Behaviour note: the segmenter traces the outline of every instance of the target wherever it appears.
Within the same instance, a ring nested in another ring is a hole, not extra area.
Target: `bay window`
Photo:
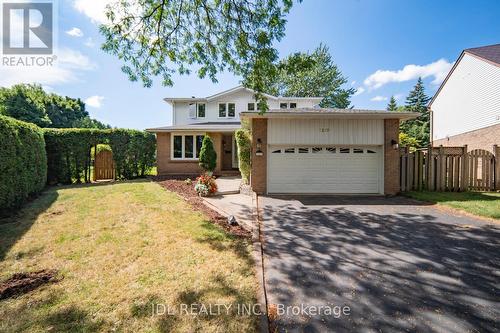
[[[195,160],[199,158],[199,154],[201,150],[204,135],[178,135],[172,134],[172,159],[180,159],[178,160],[186,159]]]

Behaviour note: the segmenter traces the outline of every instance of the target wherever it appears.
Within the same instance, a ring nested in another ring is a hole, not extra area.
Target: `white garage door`
[[[268,193],[336,193],[340,194],[357,193],[381,193],[382,147],[350,146],[352,147],[332,146],[303,147],[299,146],[271,146],[269,150],[268,181]]]

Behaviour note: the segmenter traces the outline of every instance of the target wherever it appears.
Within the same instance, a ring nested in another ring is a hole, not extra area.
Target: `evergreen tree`
[[[215,170],[217,157],[211,138],[207,135],[205,135],[203,140],[199,158],[199,164],[201,168],[210,173],[211,173]]]
[[[430,114],[428,110],[427,105],[430,99],[425,93],[425,89],[421,78],[419,78],[415,86],[406,99],[405,111],[412,112],[417,112],[421,114],[418,118],[402,122],[400,127],[400,131],[416,139],[421,147],[427,146],[430,142]]]
[[[391,96],[389,103],[387,107],[387,110],[390,111],[397,111],[398,109],[398,107],[395,99],[394,96]]]

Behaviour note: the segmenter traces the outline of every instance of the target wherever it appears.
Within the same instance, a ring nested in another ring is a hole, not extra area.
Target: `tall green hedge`
[[[4,116],[0,116],[0,213],[18,206],[31,195],[36,193],[43,189],[46,183],[47,171],[47,160],[44,139],[42,130],[36,125],[16,120],[12,118]]]
[[[117,179],[130,179],[143,176],[155,164],[156,141],[154,135],[149,133],[135,130],[121,129],[102,130],[96,129],[44,129],[47,150],[48,164],[48,184],[86,181],[90,181],[91,148],[98,144],[108,144],[112,150],[116,168]]]
[[[244,129],[240,129],[235,132],[235,136],[238,150],[239,168],[240,172],[242,176],[242,180],[246,183],[248,183],[250,175],[251,169],[251,134],[248,130]]]

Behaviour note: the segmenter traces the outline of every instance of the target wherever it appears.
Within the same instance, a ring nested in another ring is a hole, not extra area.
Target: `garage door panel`
[[[269,169],[268,192],[273,193],[380,193],[381,161],[381,147],[303,147],[299,146],[289,147],[275,147],[271,146],[269,150]]]

